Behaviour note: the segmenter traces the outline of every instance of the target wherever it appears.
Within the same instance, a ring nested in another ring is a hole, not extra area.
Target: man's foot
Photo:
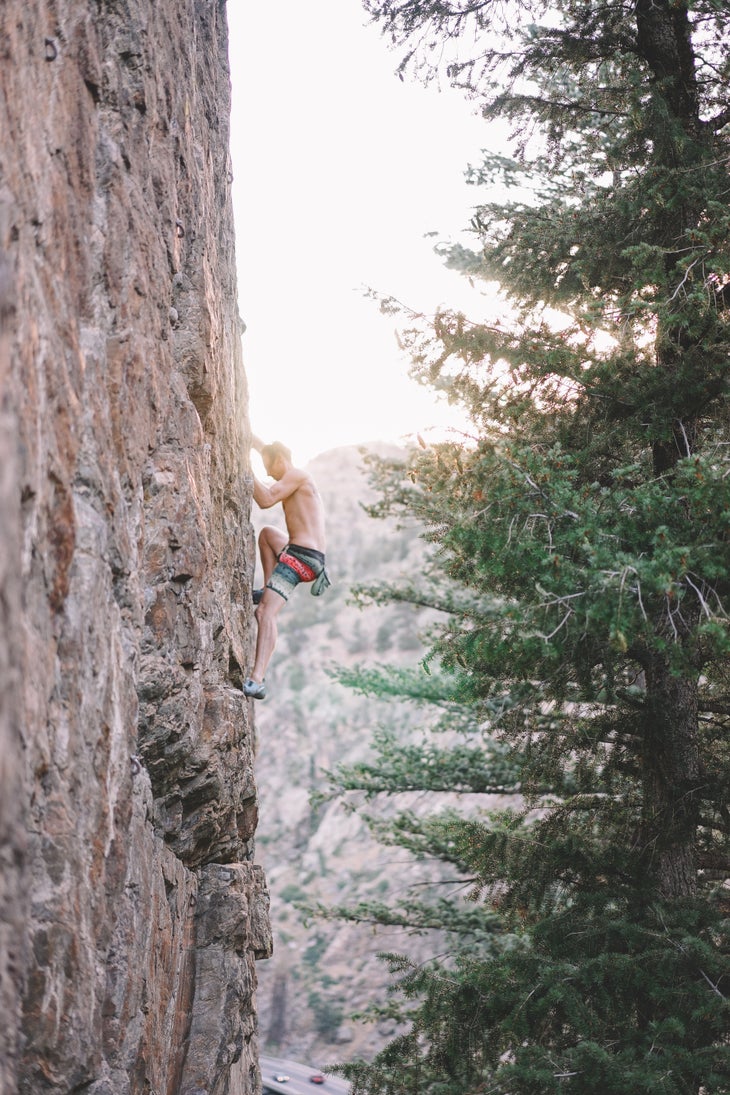
[[[243,692],[247,697],[255,699],[264,699],[266,695],[266,688],[265,681],[259,682],[256,681],[251,678],[245,680],[243,687]]]
[[[254,605],[258,605],[261,601],[263,597],[264,593],[264,588],[252,590],[252,601]]]

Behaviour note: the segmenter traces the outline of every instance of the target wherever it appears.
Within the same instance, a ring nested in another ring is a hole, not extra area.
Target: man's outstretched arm
[[[264,446],[264,442],[256,435],[252,433],[251,442],[251,448],[252,448],[260,453]]]

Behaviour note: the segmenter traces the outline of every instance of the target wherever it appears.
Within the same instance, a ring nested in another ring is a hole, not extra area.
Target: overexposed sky
[[[466,306],[478,300],[463,278],[446,269],[432,250],[437,239],[462,238],[480,194],[462,178],[468,162],[477,163],[489,138],[486,126],[461,94],[400,80],[393,74],[398,60],[374,25],[368,24],[360,0],[279,0],[275,3],[229,0],[230,60],[233,92],[232,149],[240,311],[248,329],[242,339],[253,430],[266,440],[280,439],[292,447],[295,461],[302,463],[337,445],[398,440],[417,431],[461,423],[459,415],[407,377],[408,361],[396,346],[394,319],[381,316],[376,303],[363,297],[365,285],[394,296],[420,310],[434,310],[439,303]]]

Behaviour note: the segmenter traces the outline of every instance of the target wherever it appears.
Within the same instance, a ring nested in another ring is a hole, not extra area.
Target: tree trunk
[[[688,133],[699,134],[701,127],[699,119],[699,96],[697,83],[695,58],[692,46],[692,37],[687,4],[684,0],[636,0],[637,46],[657,81],[661,82],[663,93],[672,112],[681,122]]]
[[[655,654],[647,668],[647,712],[644,730],[643,785],[644,796],[642,845],[648,868],[665,897],[675,898],[694,894],[697,882],[696,845],[699,810],[698,690],[696,677],[678,676],[672,673],[665,658]]]
[[[699,777],[698,721],[698,691],[696,674],[691,671],[678,675],[671,673],[667,658],[656,653],[647,666],[647,715],[645,723],[643,845],[651,872],[665,897],[673,898],[694,894],[697,883],[696,845],[699,808],[697,793]],[[696,71],[687,6],[682,0],[636,0],[637,42],[670,111],[686,135],[696,141],[702,139]],[[689,456],[697,444],[697,421],[692,412],[683,419],[673,420],[669,437],[655,440],[653,448],[654,472],[658,475],[670,473],[679,459]],[[665,370],[668,378],[675,373],[687,343],[680,319],[675,326],[665,323],[657,334],[657,365]],[[665,135],[657,135],[656,156],[667,167],[677,166],[681,153],[676,143],[676,134],[668,124]],[[678,258],[671,247],[677,231],[677,210],[667,226],[666,271],[669,285],[674,281]],[[698,211],[684,208],[680,214],[682,227],[694,222]]]

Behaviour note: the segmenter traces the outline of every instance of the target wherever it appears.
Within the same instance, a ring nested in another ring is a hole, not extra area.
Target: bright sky
[[[464,97],[452,91],[400,80],[393,74],[399,57],[389,50],[377,26],[368,24],[360,0],[276,1],[228,0],[233,99],[232,148],[240,310],[248,329],[243,337],[244,362],[249,383],[251,428],[266,441],[280,439],[291,446],[296,463],[339,445],[396,440],[431,428],[462,424],[458,412],[407,378],[408,360],[397,347],[394,318],[384,317],[362,291],[367,285],[421,310],[434,310],[438,303],[465,306],[476,299],[463,278],[446,269],[432,250],[436,240],[461,237],[480,194],[463,181],[466,164],[480,162],[487,130]]]

